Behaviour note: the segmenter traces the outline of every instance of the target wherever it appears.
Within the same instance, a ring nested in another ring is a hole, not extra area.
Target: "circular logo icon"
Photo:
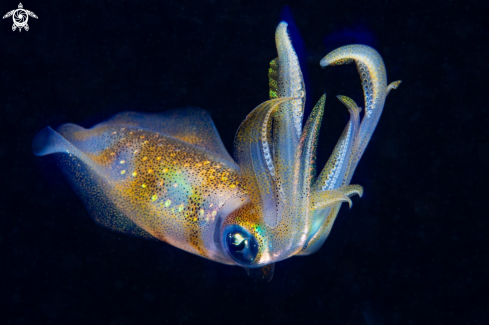
[[[26,11],[22,9],[17,9],[13,15],[13,19],[14,23],[19,29],[20,26],[20,28],[24,27],[27,23],[28,19],[28,15]]]

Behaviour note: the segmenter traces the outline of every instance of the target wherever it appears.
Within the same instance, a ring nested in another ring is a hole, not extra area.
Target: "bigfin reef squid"
[[[326,94],[320,98],[303,127],[303,115],[306,93],[299,61],[287,31],[287,23],[281,22],[276,29],[275,38],[278,57],[269,63],[269,99],[256,107],[239,126],[234,141],[234,159],[227,152],[209,114],[200,108],[176,109],[157,114],[122,112],[88,130],[72,123],[61,125],[55,130],[47,126],[37,134],[31,145],[36,156],[53,154],[58,165],[96,223],[118,232],[160,240],[189,252],[223,264],[242,266],[255,279],[267,282],[273,277],[275,263],[293,256],[308,255],[317,251],[328,237],[342,203],[352,204],[351,195],[362,195],[363,189],[358,185],[350,185],[350,181],[382,113],[387,93],[399,86],[400,80],[388,85],[383,60],[377,51],[365,45],[351,45],[338,48],[327,55],[319,63],[323,67],[355,62],[361,79],[365,102],[364,114],[353,100],[345,96],[337,96],[349,111],[350,118],[322,172],[316,177],[316,160],[317,141],[324,109]]]

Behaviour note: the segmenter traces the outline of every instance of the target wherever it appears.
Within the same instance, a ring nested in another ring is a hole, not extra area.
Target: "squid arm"
[[[365,114],[361,122],[359,131],[354,143],[352,161],[349,173],[350,179],[355,170],[357,165],[365,150],[382,113],[386,97],[390,90],[398,87],[401,81],[396,81],[387,86],[387,77],[384,63],[379,53],[371,47],[363,45],[349,45],[338,48],[326,55],[319,63],[323,67],[345,64],[355,62],[361,79],[365,103]],[[345,179],[345,184],[349,183],[349,179]]]
[[[347,185],[334,190],[324,191],[319,191],[314,193],[311,197],[310,209],[313,211],[329,206],[339,204],[344,202],[348,202],[351,209],[352,203],[350,197],[356,194],[361,197],[363,194],[363,188],[359,185]]]

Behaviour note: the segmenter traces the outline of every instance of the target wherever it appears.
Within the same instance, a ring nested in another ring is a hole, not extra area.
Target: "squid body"
[[[243,121],[236,134],[234,144],[234,160],[227,152],[208,113],[198,108],[175,109],[159,114],[121,113],[89,129],[72,124],[64,124],[54,130],[47,126],[33,140],[33,152],[39,156],[54,154],[58,164],[96,222],[115,231],[160,240],[184,250],[220,263],[244,267],[253,278],[269,281],[273,275],[275,262],[297,255],[308,255],[318,250],[328,236],[343,201],[351,204],[350,197],[355,194],[362,195],[362,187],[349,183],[381,115],[387,94],[401,82],[393,82],[388,87],[383,60],[374,49],[363,45],[353,45],[342,47],[325,56],[320,63],[322,67],[355,62],[361,78],[365,101],[365,110],[361,119],[361,109],[349,97],[337,96],[350,112],[350,119],[325,167],[317,178],[315,163],[317,140],[324,109],[325,95],[321,97],[303,127],[303,113],[306,96],[300,65],[287,31],[287,24],[281,21],[275,34],[278,57],[271,62],[269,71],[270,99],[256,107]]]

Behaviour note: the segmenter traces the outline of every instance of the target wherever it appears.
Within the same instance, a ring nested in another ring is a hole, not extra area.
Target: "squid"
[[[72,124],[61,125],[55,130],[47,126],[37,134],[32,145],[34,155],[41,156],[53,154],[58,165],[96,223],[118,232],[162,241],[186,251],[219,263],[243,267],[254,279],[267,282],[273,278],[275,263],[293,256],[309,255],[319,250],[328,236],[342,204],[347,202],[351,208],[353,195],[362,196],[363,190],[360,185],[350,185],[350,181],[382,113],[387,93],[399,86],[400,80],[387,85],[385,66],[378,52],[366,45],[351,45],[338,48],[327,55],[319,63],[323,67],[355,62],[360,75],[365,101],[364,114],[353,100],[345,96],[337,96],[349,112],[350,118],[321,174],[316,177],[316,161],[317,141],[327,95],[321,97],[304,124],[303,119],[306,96],[301,68],[287,29],[287,23],[281,22],[276,29],[275,38],[278,57],[269,63],[269,99],[256,107],[241,124],[235,136],[233,158],[226,150],[209,114],[200,108],[176,109],[157,114],[124,112],[88,129]]]

